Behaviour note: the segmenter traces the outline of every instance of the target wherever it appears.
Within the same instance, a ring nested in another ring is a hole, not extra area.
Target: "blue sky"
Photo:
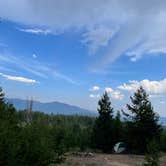
[[[124,108],[125,104],[129,102],[129,96],[141,85],[145,88],[148,93],[156,111],[162,116],[166,116],[166,44],[165,40],[166,36],[166,24],[165,17],[166,13],[164,8],[165,2],[161,0],[157,4],[155,0],[145,2],[133,0],[127,0],[125,4],[122,0],[113,1],[109,0],[104,2],[97,0],[78,2],[71,0],[67,3],[63,0],[61,2],[52,0],[44,1],[40,0],[36,1],[26,0],[2,0],[0,3],[1,9],[0,14],[1,18],[0,27],[0,83],[8,97],[26,98],[31,96],[36,100],[45,102],[52,101],[58,101],[68,103],[92,110],[96,110],[98,100],[101,94],[106,90],[109,94],[115,109]]]

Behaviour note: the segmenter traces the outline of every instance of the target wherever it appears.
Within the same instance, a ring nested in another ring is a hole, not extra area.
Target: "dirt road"
[[[125,155],[107,154],[93,154],[88,156],[84,155],[77,155],[73,154],[68,156],[65,162],[59,165],[60,166],[141,166],[144,160],[144,156],[132,155]],[[161,161],[160,164],[162,166],[166,166],[166,156],[162,156],[160,160]]]

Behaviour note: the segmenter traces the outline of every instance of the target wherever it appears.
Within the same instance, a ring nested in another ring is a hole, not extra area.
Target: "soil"
[[[138,155],[131,155],[123,154],[125,155],[119,154],[107,154],[89,153],[71,153],[73,154],[69,154],[66,156],[66,160],[62,163],[57,166],[142,166],[142,165],[144,161],[144,156]],[[160,166],[166,166],[166,155],[163,155],[160,159]]]

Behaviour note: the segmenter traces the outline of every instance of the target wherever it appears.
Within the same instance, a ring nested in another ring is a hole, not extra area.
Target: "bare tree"
[[[27,104],[26,115],[26,119],[27,123],[30,123],[32,120],[32,114],[33,102],[33,98],[29,99],[31,100],[27,99]]]

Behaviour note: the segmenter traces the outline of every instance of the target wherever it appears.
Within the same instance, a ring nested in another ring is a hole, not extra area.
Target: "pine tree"
[[[159,146],[156,142],[156,140],[152,140],[152,141],[148,143],[147,148],[147,152],[145,156],[145,163],[144,161],[143,166],[159,166],[160,164],[159,157],[160,159],[160,150]]]
[[[149,102],[148,96],[146,92],[143,88],[144,87],[140,87],[134,94],[132,97],[130,97],[132,103],[131,105],[127,104],[127,107],[129,111],[131,111],[132,114],[130,118],[131,118],[130,133],[129,133],[131,137],[130,138],[132,146],[132,147],[136,152],[143,153],[147,152],[147,146],[150,141],[154,139],[159,140],[160,132],[160,126],[158,123],[158,117],[154,111],[150,101]]]
[[[124,135],[123,137],[124,132],[123,129],[123,125],[121,121],[121,118],[120,111],[117,111],[117,113],[115,117],[113,131],[114,131],[113,134],[114,132],[113,138],[114,136],[114,143],[116,143],[120,141],[124,141],[124,137],[123,139]]]
[[[4,94],[1,87],[0,88],[0,111],[3,111],[5,107],[4,98]]]
[[[10,158],[12,161],[13,156],[13,152],[14,153],[16,149],[15,148],[15,144],[17,140],[15,138],[16,135],[18,130],[17,129],[17,124],[16,111],[14,107],[12,105],[5,102],[4,94],[1,88],[0,89],[0,165],[10,165],[9,160]]]
[[[113,145],[112,136],[112,132],[113,114],[113,107],[112,109],[110,99],[107,93],[106,91],[101,98],[98,103],[99,107],[98,108],[99,117],[96,119],[93,131],[93,140],[96,148],[103,150],[104,152],[108,152],[111,151]]]

